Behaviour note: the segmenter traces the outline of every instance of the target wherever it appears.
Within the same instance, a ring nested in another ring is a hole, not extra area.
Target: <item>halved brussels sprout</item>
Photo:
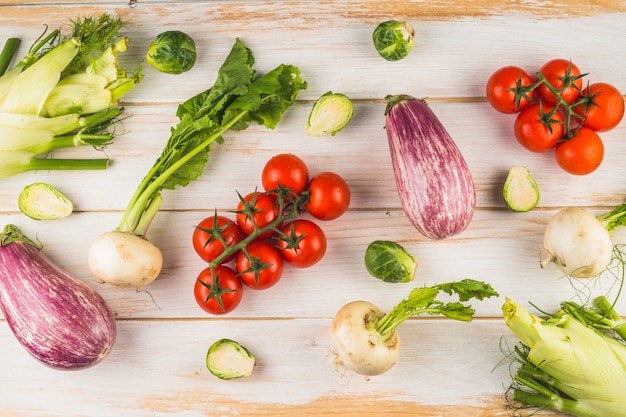
[[[415,31],[411,24],[407,22],[393,20],[389,20],[381,23],[376,27],[372,35],[374,45],[380,56],[389,61],[396,61],[405,58],[411,51],[413,47],[415,39]]]
[[[526,212],[531,210],[537,206],[540,198],[540,194],[538,186],[535,180],[526,167],[514,166],[509,169],[502,191],[503,197],[507,207],[516,212]]]
[[[148,63],[161,72],[172,74],[178,74],[188,71],[194,66],[196,59],[196,49],[194,40],[184,32],[178,31],[167,31],[160,34],[151,42],[146,58]]]
[[[21,212],[31,218],[37,220],[48,220],[61,219],[70,215],[73,211],[73,203],[63,194],[51,185],[44,183],[33,183],[24,188],[18,197],[18,206]]]
[[[251,375],[256,362],[255,356],[247,349],[234,340],[224,338],[219,340],[212,344],[207,353],[206,362],[207,369],[214,375],[221,379],[227,380],[232,379],[247,377]]]
[[[417,267],[417,263],[414,257],[407,252],[404,247],[394,241],[376,240],[369,244],[365,253],[365,264],[366,268],[371,275],[386,282],[396,283],[397,282],[408,282],[412,281]]]
[[[320,137],[330,133],[333,136],[347,125],[353,116],[354,108],[352,101],[343,94],[328,91],[315,102],[308,117],[306,128],[306,133],[311,136]]]

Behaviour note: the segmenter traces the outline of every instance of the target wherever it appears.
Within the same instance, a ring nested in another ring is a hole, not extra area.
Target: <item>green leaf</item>
[[[452,282],[436,285],[436,288],[450,295],[454,293],[458,295],[460,301],[467,301],[471,299],[476,299],[480,300],[494,296],[498,296],[498,293],[492,288],[490,284],[470,279],[466,279],[456,282]]]
[[[293,104],[298,93],[307,86],[296,67],[285,65],[280,65],[262,77],[256,78],[253,55],[240,39],[236,39],[231,51],[220,68],[214,86],[185,101],[178,106],[176,114],[180,120],[177,126],[172,128],[170,138],[159,157],[138,188],[128,205],[117,230],[137,233],[143,235],[146,231],[138,225],[148,225],[157,211],[152,203],[157,200],[163,188],[173,189],[177,186],[185,186],[200,176],[207,161],[210,146],[213,142],[224,143],[223,134],[229,130],[244,130],[252,121],[270,128],[274,128],[287,108]]]

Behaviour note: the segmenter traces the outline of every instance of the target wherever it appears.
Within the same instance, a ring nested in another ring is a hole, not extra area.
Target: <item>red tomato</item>
[[[570,104],[576,101],[580,94],[583,82],[581,73],[578,67],[570,61],[565,59],[554,59],[547,62],[541,67],[539,71],[548,82],[558,91],[561,98],[564,102]],[[558,101],[556,96],[545,84],[541,84],[537,89],[538,96],[546,103],[556,105]]]
[[[196,280],[194,288],[194,296],[199,306],[205,311],[209,313],[218,315],[227,313],[235,309],[239,304],[242,298],[243,292],[243,287],[241,282],[232,269],[224,265],[220,265],[215,268],[216,281],[214,282],[213,275],[210,267],[205,269],[201,272]]]
[[[303,268],[309,267],[320,261],[323,257],[326,251],[327,242],[324,232],[314,222],[304,219],[298,219],[284,226],[281,230],[284,235],[278,238],[277,245],[282,257],[294,267]]]
[[[249,236],[256,230],[264,227],[276,220],[279,214],[279,207],[274,196],[270,194],[255,191],[246,195],[243,200],[238,203],[236,215],[237,224],[245,236]],[[258,235],[259,240],[272,236],[274,232],[271,229]]]
[[[237,245],[243,238],[242,234],[235,222],[227,217],[214,215],[203,219],[195,228],[192,237],[193,246],[197,254],[206,262],[211,262],[224,252],[225,248],[219,238],[220,234],[227,246],[231,247]],[[222,263],[235,259],[236,251],[226,257]],[[217,223],[214,222],[217,218]]]
[[[349,207],[350,199],[350,190],[348,185],[344,179],[336,173],[330,172],[321,172],[314,176],[309,183],[309,198],[304,208],[313,216],[318,219],[326,221],[336,219],[345,213]]]
[[[531,86],[534,81],[532,76],[522,68],[515,66],[506,66],[495,71],[490,77],[486,85],[486,95],[489,102],[493,108],[502,113],[515,113],[522,110],[529,105],[534,96],[534,90],[525,91],[525,88]]]
[[[253,241],[247,245],[245,250],[238,253],[235,263],[237,274],[244,284],[253,289],[266,289],[277,283],[283,274],[284,262],[278,250],[270,244],[262,241]]]
[[[558,165],[567,172],[574,175],[586,175],[596,170],[600,165],[603,159],[604,153],[604,147],[601,139],[596,132],[588,128],[580,127],[572,138],[559,142],[556,147],[555,155]]]
[[[573,107],[573,111],[584,118],[582,125],[596,131],[607,131],[612,129],[618,125],[623,118],[625,109],[624,100],[619,90],[610,84],[604,83],[595,83],[590,85],[582,91],[581,98],[582,103]]]
[[[514,133],[517,140],[523,147],[530,151],[539,153],[548,151],[554,148],[558,140],[562,138],[564,134],[564,117],[561,112],[557,111],[550,115],[554,108],[553,106],[536,102],[530,105],[519,113],[514,123]]]
[[[297,195],[301,194],[306,188],[308,181],[309,170],[304,161],[298,157],[292,154],[278,154],[270,159],[263,168],[262,175],[262,185],[266,191],[274,191],[279,188],[279,184],[284,187],[290,189]]]

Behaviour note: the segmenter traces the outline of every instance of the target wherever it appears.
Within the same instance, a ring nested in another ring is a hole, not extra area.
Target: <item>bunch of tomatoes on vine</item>
[[[205,218],[194,229],[192,241],[196,253],[209,264],[198,276],[194,285],[194,295],[197,303],[205,312],[218,315],[230,312],[240,304],[245,289],[262,290],[272,287],[282,278],[286,263],[296,268],[308,268],[319,262],[326,253],[327,240],[324,232],[314,220],[302,216],[306,211],[316,220],[323,221],[335,220],[346,212],[350,201],[350,189],[345,180],[336,173],[328,171],[320,172],[309,179],[309,168],[303,160],[292,154],[285,153],[274,156],[265,164],[261,176],[263,191],[256,190],[244,195],[237,193],[239,200],[232,216],[215,214]]]
[[[624,100],[619,90],[611,84],[600,82],[583,84],[583,78],[589,74],[582,74],[579,68],[569,60],[557,58],[544,63],[534,76],[521,67],[515,66],[506,66],[495,71],[490,77],[486,86],[486,94],[489,102],[493,108],[501,112],[510,114],[517,113],[513,128],[515,137],[520,144],[529,151],[540,153],[554,150],[556,162],[565,171],[574,175],[585,175],[594,171],[600,166],[604,156],[604,144],[598,133],[609,131],[619,124],[624,114]]]

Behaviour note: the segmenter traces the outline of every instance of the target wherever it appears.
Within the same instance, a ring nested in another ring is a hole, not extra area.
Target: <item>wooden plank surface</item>
[[[515,341],[501,319],[500,308],[505,296],[550,310],[577,294],[617,294],[617,278],[609,275],[593,281],[571,282],[550,266],[541,270],[538,260],[546,222],[560,207],[581,206],[601,214],[626,200],[623,157],[626,152],[626,124],[604,134],[607,157],[598,171],[582,178],[562,173],[550,154],[530,154],[519,147],[512,135],[513,116],[498,114],[484,101],[484,83],[495,69],[513,63],[535,72],[543,62],[556,57],[571,58],[594,81],[606,81],[626,92],[626,55],[622,54],[626,30],[626,1],[549,2],[468,1],[272,2],[256,1],[138,2],[131,8],[127,1],[93,2],[0,2],[0,39],[22,37],[21,56],[46,25],[57,26],[85,13],[116,12],[127,22],[131,45],[123,59],[129,66],[141,62],[149,41],[163,30],[182,29],[195,38],[200,56],[193,70],[178,77],[159,73],[146,65],[143,83],[123,100],[130,117],[122,122],[125,132],[105,151],[114,163],[103,172],[35,172],[0,181],[0,221],[15,224],[44,243],[44,252],[65,269],[99,291],[117,315],[118,340],[109,357],[92,369],[64,373],[41,366],[20,347],[3,319],[0,323],[0,416],[381,416],[502,416],[512,415],[504,396],[511,374],[504,356]],[[255,53],[257,71],[264,72],[283,62],[298,66],[309,85],[275,130],[254,127],[225,135],[226,143],[214,147],[202,178],[183,189],[164,193],[164,203],[147,236],[164,251],[165,267],[159,279],[141,292],[96,283],[86,264],[88,246],[101,232],[115,228],[132,193],[163,147],[174,124],[177,103],[211,86],[218,68],[237,36]],[[238,309],[224,317],[207,316],[193,301],[192,285],[203,264],[191,249],[190,238],[194,225],[217,209],[226,215],[237,203],[236,191],[245,193],[260,185],[260,170],[271,155],[292,151],[306,161],[312,172],[331,170],[342,174],[353,191],[350,209],[341,219],[321,224],[329,239],[329,251],[321,263],[305,271],[288,267],[281,282],[268,291],[248,291]],[[402,93],[426,98],[464,154],[476,182],[478,209],[466,232],[440,243],[426,240],[409,224],[399,205],[384,128],[384,96]],[[502,296],[475,304],[478,318],[469,324],[437,319],[413,319],[399,328],[403,346],[400,363],[386,374],[365,379],[336,364],[328,330],[334,313],[348,300],[367,299],[388,311],[415,286],[468,277],[489,281]],[[364,249],[374,239],[396,240],[417,257],[419,265],[415,283],[391,285],[370,277],[363,264]],[[36,181],[50,182],[68,195],[77,209],[68,219],[51,222],[33,222],[18,211],[16,199],[23,186]],[[347,128],[334,137],[312,138],[305,135],[304,125],[313,101],[327,90],[345,93],[355,101],[355,117]],[[237,381],[218,381],[203,366],[209,344],[224,336],[239,340],[256,354],[259,362],[252,377]],[[377,23],[388,18],[405,18],[415,25],[418,40],[409,58],[392,64],[382,60],[373,49],[370,34]],[[528,166],[542,190],[539,207],[528,214],[506,210],[499,190],[510,165]],[[71,149],[71,155],[94,156],[93,149]],[[614,241],[624,242],[626,234],[618,230]],[[621,298],[617,309],[626,312],[626,301]]]

